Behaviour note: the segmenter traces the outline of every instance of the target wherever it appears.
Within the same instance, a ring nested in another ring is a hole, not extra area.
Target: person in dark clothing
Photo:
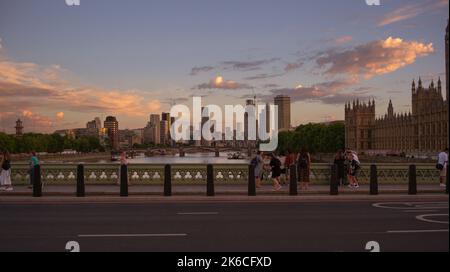
[[[346,185],[346,172],[347,174],[346,167],[346,158],[344,153],[342,150],[338,150],[338,151],[335,156],[334,161],[335,166],[336,164],[337,170],[337,174],[338,184],[339,186],[344,185]]]
[[[300,184],[300,190],[308,190],[310,179],[311,163],[311,159],[310,155],[306,150],[305,148],[302,148],[299,153],[297,159],[297,166],[298,180]]]
[[[280,185],[281,167],[281,162],[272,152],[271,157],[270,165],[272,173],[272,178],[274,185],[274,190],[278,191],[283,187]]]

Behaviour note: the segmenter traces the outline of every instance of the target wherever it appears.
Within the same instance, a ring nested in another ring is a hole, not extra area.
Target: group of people
[[[304,147],[296,154],[289,151],[287,155],[278,156],[273,153],[266,155],[259,151],[254,159],[252,159],[251,163],[254,167],[256,184],[257,189],[261,187],[261,183],[265,171],[271,173],[271,178],[273,182],[274,190],[278,191],[282,188],[281,183],[281,177],[283,174],[288,181],[290,177],[291,166],[295,164],[297,173],[297,181],[300,186],[300,190],[308,190],[309,188],[312,160],[310,154]],[[355,189],[359,188],[358,175],[361,168],[361,164],[356,152],[350,150],[344,151],[340,150],[335,154],[334,163],[337,168],[337,175],[339,187],[347,185],[350,188]],[[267,163],[265,159],[267,157],[271,160]]]
[[[311,166],[311,156],[303,147],[298,154],[293,153],[289,151],[287,155],[278,156],[272,153],[266,155],[259,151],[256,156],[252,159],[251,163],[254,167],[254,172],[256,183],[256,187],[260,189],[264,173],[269,171],[273,182],[274,190],[278,191],[282,189],[281,181],[281,177],[283,174],[288,181],[290,177],[290,169],[292,165],[296,165],[296,169],[298,174],[298,180],[301,190],[307,190],[309,186]],[[266,158],[268,158],[268,164]]]
[[[345,151],[339,150],[336,154],[334,159],[334,163],[337,168],[337,178],[339,186],[344,186],[346,185],[350,188],[354,189],[359,188],[359,183],[357,178],[361,168],[361,164],[357,155],[356,152],[349,150]]]

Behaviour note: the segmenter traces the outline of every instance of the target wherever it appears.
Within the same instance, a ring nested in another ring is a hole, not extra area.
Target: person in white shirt
[[[445,187],[446,185],[447,167],[448,163],[448,148],[445,149],[445,150],[440,153],[439,152],[438,159],[437,167],[440,171],[440,185],[441,187]]]

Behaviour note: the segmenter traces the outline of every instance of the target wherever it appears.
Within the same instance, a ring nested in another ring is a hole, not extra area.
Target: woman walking
[[[10,155],[8,151],[4,151],[1,163],[0,184],[0,191],[12,191],[13,189],[11,181],[11,162]]]
[[[256,188],[261,188],[261,181],[263,173],[263,167],[264,163],[263,159],[261,155],[261,151],[258,151],[256,156],[253,159],[251,163],[254,167],[254,172],[255,178]]]
[[[335,166],[336,164],[337,170],[337,175],[338,185],[340,186],[344,186],[346,182],[346,164],[345,166],[346,159],[344,154],[342,150],[338,150],[338,151],[335,156],[334,161]]]
[[[358,159],[357,155],[352,152],[348,152],[347,154],[349,162],[348,172],[349,188],[359,188],[359,186],[357,178],[358,175],[360,170],[360,163]]]
[[[280,185],[281,167],[281,163],[279,159],[272,153],[271,155],[270,168],[271,166],[272,175],[272,179],[274,186],[274,190],[278,191],[283,187]]]
[[[297,164],[298,180],[300,184],[300,190],[308,190],[309,188],[310,176],[311,163],[311,159],[310,155],[306,150],[305,148],[302,148],[299,153],[297,159]]]

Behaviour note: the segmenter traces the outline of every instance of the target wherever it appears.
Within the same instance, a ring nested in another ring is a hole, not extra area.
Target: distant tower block
[[[20,119],[20,117],[16,122],[16,127],[15,125],[16,132],[16,136],[22,136],[23,134],[23,123]]]

